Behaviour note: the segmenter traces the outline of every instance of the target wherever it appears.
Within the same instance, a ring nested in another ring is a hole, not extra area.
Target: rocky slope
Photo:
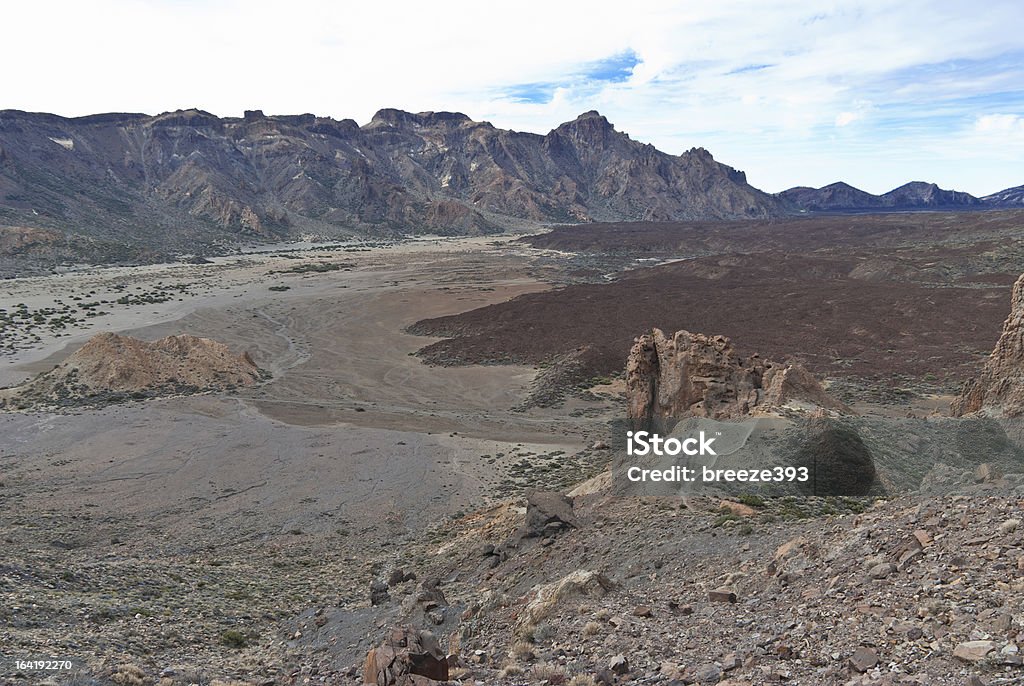
[[[21,386],[0,391],[0,406],[21,409],[34,406],[62,406],[99,403],[126,399],[199,392],[254,385],[265,375],[246,352],[236,356],[225,345],[209,339],[188,335],[171,336],[151,342],[111,333],[102,333],[91,338],[85,345],[56,367]]]
[[[255,110],[240,118],[221,118],[194,108],[154,116],[116,113],[74,118],[9,110],[0,112],[0,224],[51,228],[166,247],[190,247],[198,240],[289,237],[311,234],[333,236],[361,232],[429,232],[466,233],[492,231],[521,222],[568,222],[598,220],[718,219],[774,216],[782,212],[779,201],[747,184],[743,173],[715,161],[705,149],[694,149],[677,156],[663,153],[618,131],[599,113],[591,111],[542,135],[504,130],[457,113],[381,110],[366,124],[311,115],[267,116]]]
[[[988,202],[963,192],[941,189],[935,183],[911,182],[881,195],[873,195],[842,182],[838,182],[820,188],[796,187],[779,193],[778,197],[793,209],[804,211],[894,210],[967,208],[984,206]]]
[[[1004,323],[1001,335],[979,376],[969,382],[960,396],[952,403],[952,413],[957,416],[983,411],[988,414],[1003,417],[1017,417],[1024,414],[1024,274],[1013,285],[1011,300],[1011,311]]]
[[[988,204],[1003,207],[1019,207],[1024,206],[1024,185],[1005,189],[996,193],[983,197],[982,200]]]

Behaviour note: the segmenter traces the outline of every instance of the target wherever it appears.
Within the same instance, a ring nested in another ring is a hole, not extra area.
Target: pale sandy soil
[[[428,238],[361,251],[310,249],[300,253],[271,252],[212,258],[211,264],[196,265],[180,263],[125,267],[96,268],[47,276],[0,280],[0,308],[11,310],[21,302],[33,310],[55,306],[58,301],[70,302],[73,295],[83,296],[86,301],[107,299],[112,301],[123,295],[147,291],[159,284],[189,284],[189,292],[166,302],[102,307],[108,312],[58,334],[38,329],[41,340],[0,358],[0,387],[15,385],[38,371],[48,368],[78,347],[93,334],[103,331],[118,332],[164,322],[174,322],[198,310],[223,308],[243,300],[262,297],[273,300],[274,296],[308,294],[335,288],[330,279],[349,273],[331,272],[311,275],[271,274],[307,263],[352,263],[356,271],[386,269],[414,260],[431,262],[433,255],[457,256],[473,253],[492,253],[497,242],[507,245],[511,238]],[[269,292],[267,288],[275,284],[291,286],[292,290],[284,294]],[[511,252],[524,253],[524,249],[514,248]]]
[[[187,280],[203,284],[203,293],[178,301],[122,309],[96,320],[96,325],[18,352],[7,371],[7,382],[51,368],[99,330],[119,331],[150,340],[179,332],[211,337],[239,351],[251,351],[258,365],[274,374],[269,383],[226,397],[190,397],[135,403],[68,414],[0,414],[0,474],[26,508],[54,506],[31,496],[51,492],[69,512],[84,507],[120,522],[138,518],[162,538],[230,535],[255,538],[327,526],[338,513],[351,522],[420,518],[423,522],[501,494],[502,464],[487,465],[479,456],[506,453],[576,452],[587,441],[588,423],[564,414],[515,412],[536,370],[517,366],[437,367],[425,365],[412,353],[433,340],[404,333],[404,328],[418,319],[461,311],[549,287],[525,275],[526,259],[507,250],[496,251],[491,238],[425,241],[367,252],[327,254],[314,250],[301,260],[259,255],[220,260],[215,265],[168,265],[4,282],[5,297],[37,304],[84,289],[100,291],[113,282],[148,286],[158,281]],[[352,262],[352,270],[300,275],[268,273],[318,261]],[[275,283],[291,286],[284,293],[266,290]]]

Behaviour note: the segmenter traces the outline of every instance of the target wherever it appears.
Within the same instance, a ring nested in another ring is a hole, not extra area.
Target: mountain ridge
[[[418,234],[485,234],[557,223],[768,219],[801,212],[1011,207],[1024,203],[1022,186],[981,198],[914,181],[882,195],[872,195],[841,181],[821,188],[798,187],[770,195],[750,185],[744,172],[719,162],[704,148],[694,147],[676,156],[631,138],[593,109],[542,134],[501,129],[458,112],[409,112],[394,108],[380,108],[366,124],[310,114],[266,115],[260,110],[248,110],[240,117],[219,117],[198,107],[153,114],[113,112],[73,117],[13,110],[0,110],[0,227],[60,231],[67,246],[90,244],[92,254],[208,252],[235,242]]]
[[[884,210],[976,208],[982,209],[999,204],[988,199],[994,196],[979,198],[965,192],[943,189],[933,182],[912,181],[879,195],[872,194],[840,181],[818,188],[799,186],[782,191],[775,195],[789,207],[798,211]],[[994,194],[999,195],[1013,189]]]
[[[608,220],[768,218],[785,212],[779,200],[748,185],[744,173],[715,161],[709,152],[696,148],[675,157],[632,139],[593,110],[542,135],[504,130],[453,111],[412,113],[390,108],[380,109],[366,125],[309,114],[268,116],[256,109],[225,119],[194,107],[153,116],[134,113],[111,113],[72,118],[13,110],[0,111],[0,224],[66,230],[72,226],[94,237],[132,239],[140,225],[146,227],[146,239],[165,247],[238,235],[266,239],[316,235],[497,232],[525,221],[537,224]]]

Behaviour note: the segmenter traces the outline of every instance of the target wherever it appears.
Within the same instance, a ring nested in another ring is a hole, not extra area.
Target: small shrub
[[[601,631],[603,625],[600,623],[595,621],[591,621],[584,626],[583,631],[584,636],[593,636],[597,634]]]
[[[542,622],[535,627],[532,634],[535,643],[540,643],[549,640],[555,636],[556,632],[554,628],[547,622]]]
[[[569,680],[564,669],[560,666],[549,663],[541,663],[531,668],[530,675],[534,680],[548,683],[553,685],[564,684]]]
[[[534,655],[533,651],[533,647],[528,641],[517,641],[512,646],[510,650],[511,657],[517,660],[527,661],[533,659]]]
[[[111,676],[111,680],[119,686],[145,686],[149,683],[143,670],[134,665],[129,664],[118,667]]]
[[[523,669],[518,664],[511,663],[504,666],[504,667],[498,674],[499,678],[504,679],[509,677],[521,675],[523,673]]]
[[[244,648],[248,643],[248,637],[243,633],[232,628],[221,633],[219,639],[221,644],[231,648],[238,649]]]
[[[737,499],[740,503],[750,507],[761,508],[765,506],[763,498],[757,495],[749,493],[740,494]]]

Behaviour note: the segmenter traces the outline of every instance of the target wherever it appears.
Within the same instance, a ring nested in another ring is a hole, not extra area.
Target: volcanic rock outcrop
[[[102,333],[91,338],[85,345],[56,367],[21,386],[0,392],[0,407],[8,406],[20,408],[43,404],[58,405],[92,404],[107,401],[219,390],[255,384],[265,376],[246,352],[236,356],[227,346],[210,339],[187,335],[171,336],[151,342],[111,333]]]
[[[363,683],[378,686],[423,686],[440,682],[448,679],[449,669],[448,661],[437,640],[431,633],[407,627],[393,629],[390,638],[380,646],[369,651],[364,662],[363,671]]]
[[[681,330],[668,339],[661,330],[653,329],[635,340],[627,364],[627,390],[628,416],[635,428],[652,428],[653,423],[686,417],[705,417],[715,419],[731,419],[792,405],[843,411],[848,409],[829,396],[811,374],[798,365],[781,365],[755,357],[743,358],[737,354],[730,340],[724,336],[708,336]]]
[[[1024,415],[1024,274],[1015,283],[1012,290],[1010,313],[1004,323],[1001,336],[978,377],[968,383],[961,394],[951,405],[952,415],[959,416],[981,411],[995,416],[1016,417]]]

